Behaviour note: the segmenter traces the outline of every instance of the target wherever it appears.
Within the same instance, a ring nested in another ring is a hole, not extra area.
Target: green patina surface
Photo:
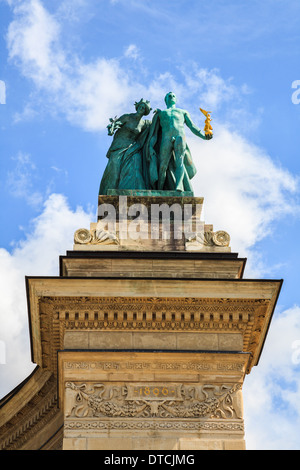
[[[153,196],[170,197],[190,197],[194,196],[192,191],[160,190],[126,190],[110,189],[107,191],[107,195],[128,196],[142,196],[149,197],[147,196],[155,197]]]
[[[142,119],[151,112],[150,102],[143,99],[135,103],[136,112],[111,119],[108,128],[108,134],[114,136],[113,141],[107,153],[108,162],[101,181],[99,191],[100,195],[116,194],[120,195],[173,196],[189,196],[193,195],[191,180],[196,174],[196,169],[185,136],[185,125],[197,136],[205,140],[211,139],[213,135],[207,136],[193,123],[188,112],[176,107],[176,95],[171,91],[165,96],[166,110],[155,110],[152,121]]]

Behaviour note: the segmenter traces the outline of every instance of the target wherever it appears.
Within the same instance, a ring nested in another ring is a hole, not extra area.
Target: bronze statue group
[[[212,137],[212,133],[208,134],[203,133],[193,122],[188,112],[176,107],[176,96],[172,91],[165,96],[166,110],[155,109],[152,121],[143,119],[150,114],[151,110],[150,102],[143,99],[135,103],[136,113],[125,114],[118,118],[111,119],[108,128],[108,134],[114,136],[113,141],[107,153],[108,162],[100,184],[99,194],[104,195],[110,190],[122,189],[127,190],[187,191],[192,192],[191,180],[197,172],[185,137],[185,124],[196,136],[209,141]]]

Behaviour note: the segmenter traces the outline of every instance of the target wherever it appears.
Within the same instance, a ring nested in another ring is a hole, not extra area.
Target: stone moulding
[[[195,421],[185,420],[187,421],[179,421],[175,419],[171,421],[166,420],[160,421],[156,419],[155,421],[150,420],[144,421],[131,419],[127,421],[115,419],[99,420],[99,418],[89,419],[84,418],[80,419],[66,419],[65,424],[65,430],[67,435],[71,436],[73,431],[78,432],[78,430],[89,432],[113,430],[118,431],[129,430],[152,431],[187,431],[199,433],[199,431],[210,433],[211,432],[229,432],[232,434],[244,434],[244,423],[239,420],[222,421],[210,419],[208,420],[204,419]]]
[[[75,252],[69,252],[65,255],[60,257],[60,275],[66,277],[96,277],[100,276],[113,277],[119,277],[123,276],[156,278],[157,276],[179,278],[187,277],[202,278],[242,279],[246,263],[246,258],[239,258],[236,253],[210,253],[190,252],[179,251],[166,254],[158,252],[133,252],[119,251],[103,252],[99,251],[87,253],[85,252],[77,251]]]
[[[74,234],[74,245],[120,245],[120,241],[116,235],[106,230],[102,230],[99,234],[95,228],[93,223],[90,229],[82,228],[76,230]],[[202,234],[198,233],[192,237],[186,237],[186,247],[197,247],[201,250],[201,247],[229,247],[230,241],[230,235],[224,230],[215,231],[207,230]]]
[[[95,223],[91,223],[90,229],[82,228],[77,229],[74,234],[74,250],[85,249],[95,250],[100,249],[105,250],[105,246],[108,249],[123,250],[121,249],[127,250],[129,246],[133,248],[132,243],[127,244],[130,238],[121,242],[116,233],[110,232],[106,230],[97,231]],[[193,236],[186,236],[183,234],[184,246],[186,251],[200,251],[210,252],[223,251],[230,252],[230,235],[224,230],[214,231],[210,228],[202,233],[198,233]],[[143,239],[137,244],[140,249],[143,245]],[[150,234],[150,229],[149,227],[147,239],[151,239]],[[155,245],[151,244],[152,250]]]
[[[52,369],[56,370],[56,351],[62,349],[65,334],[69,331],[127,331],[194,332],[227,333],[234,332],[241,333],[243,337],[243,352],[249,352],[255,358],[261,337],[261,333],[266,327],[270,313],[270,301],[266,299],[252,299],[170,298],[140,298],[118,297],[109,298],[68,297],[63,298],[55,297],[46,297],[39,300],[40,321],[43,355],[43,365]]]
[[[0,422],[0,450],[15,450],[36,448],[35,438],[41,447],[45,442],[45,448],[50,449],[53,445],[55,449],[60,449],[62,445],[62,434],[58,433],[58,428],[63,424],[62,413],[58,408],[57,385],[53,375],[49,372],[37,367],[30,377],[16,395],[11,397],[2,407],[0,401],[1,414],[3,419]],[[58,436],[53,438],[54,434]]]
[[[64,369],[70,371],[78,370],[93,371],[114,371],[118,370],[129,371],[145,371],[149,370],[156,371],[162,371],[166,370],[171,371],[181,371],[206,372],[210,371],[235,372],[243,372],[244,368],[244,362],[235,362],[231,361],[225,362],[211,361],[206,358],[201,361],[192,361],[188,362],[176,361],[161,361],[157,359],[155,362],[135,361],[127,361],[121,362],[110,360],[112,361],[86,361],[80,360],[76,361],[68,361],[64,362]]]

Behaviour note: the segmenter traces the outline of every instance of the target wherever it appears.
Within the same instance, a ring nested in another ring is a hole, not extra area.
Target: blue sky
[[[110,117],[134,110],[133,103],[142,97],[150,100],[153,109],[164,107],[163,97],[170,89],[176,93],[179,107],[187,109],[198,127],[205,125],[198,107],[211,108],[215,138],[207,144],[186,131],[198,172],[193,181],[195,195],[204,197],[205,221],[230,233],[232,250],[248,258],[245,277],[284,279],[282,290],[260,363],[246,378],[244,387],[247,448],[299,449],[300,331],[299,264],[298,234],[300,229],[299,194],[300,104],[291,96],[298,91],[291,86],[300,76],[300,3],[296,0],[224,1],[172,0],[0,0],[0,221],[1,225],[0,258],[1,295],[0,300],[0,340],[5,346],[5,364],[0,364],[0,396],[4,395],[28,375],[33,366],[30,361],[24,275],[58,275],[58,255],[72,248],[74,230],[96,220],[97,198],[100,180],[106,164],[106,152],[111,141],[105,129]]]

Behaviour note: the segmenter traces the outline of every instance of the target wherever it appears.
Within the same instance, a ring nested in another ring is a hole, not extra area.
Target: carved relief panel
[[[242,406],[239,392],[241,388],[240,384],[225,385],[201,384],[197,383],[185,385],[181,383],[155,382],[113,384],[109,383],[82,383],[66,382],[65,387],[66,400],[65,413],[66,418],[74,417],[79,418],[89,417],[94,418],[108,417],[113,418],[165,418],[169,419],[178,418],[199,418],[242,419]]]
[[[174,432],[181,436],[187,433],[210,432],[233,432],[243,436],[244,431],[242,397],[242,385],[246,367],[247,359],[243,354],[234,355],[224,354],[221,358],[219,354],[162,353],[158,356],[153,353],[110,352],[88,353],[62,352],[59,359],[61,393],[64,397],[65,437],[75,437],[86,433],[101,437],[109,432],[127,429],[135,435],[152,430]]]

